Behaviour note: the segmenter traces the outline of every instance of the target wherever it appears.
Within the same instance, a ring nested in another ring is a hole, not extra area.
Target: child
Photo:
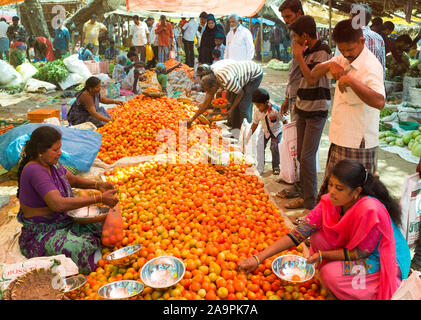
[[[167,70],[166,69],[165,65],[162,63],[158,63],[155,69],[155,71],[157,75],[157,79],[161,87],[161,90],[167,95],[168,95],[167,88],[167,74],[174,70],[175,69],[181,66],[181,63]]]
[[[215,49],[219,51],[220,51],[220,60],[223,60],[224,58],[225,45],[223,43],[224,39],[224,35],[220,33],[216,33],[215,40]]]
[[[311,75],[311,70],[319,64],[329,61],[332,55],[328,45],[317,39],[316,23],[311,16],[301,16],[288,27],[292,32],[292,49],[298,63],[303,76],[301,80],[297,94],[297,99],[295,105],[296,124],[297,130],[297,157],[300,164],[300,183],[302,191],[302,196],[289,202],[284,206],[288,209],[304,208],[308,210],[313,209],[316,204],[317,190],[317,177],[316,156],[323,130],[328,114],[328,104],[327,100],[330,100],[330,80],[325,76],[316,81]]]
[[[217,50],[219,49],[214,49],[212,53],[213,60],[213,64],[221,60],[221,51]]]
[[[119,55],[119,51],[115,49],[115,41],[113,40],[111,40],[109,41],[110,47],[106,49],[104,56],[105,56],[105,59],[109,60],[113,60]]]
[[[265,89],[259,88],[252,93],[252,101],[256,107],[253,111],[252,125],[249,133],[245,140],[246,145],[257,128],[260,122],[262,125],[262,129],[264,133],[264,137],[263,154],[270,139],[271,141],[270,149],[272,154],[272,167],[274,175],[280,175],[280,158],[278,145],[281,140],[282,132],[282,122],[286,121],[285,117],[281,115],[279,107],[271,103],[269,94]],[[258,163],[257,165],[259,173],[263,173],[264,163],[263,159],[263,163]],[[262,152],[261,148],[258,147],[258,152]],[[264,153],[262,158],[264,159]]]

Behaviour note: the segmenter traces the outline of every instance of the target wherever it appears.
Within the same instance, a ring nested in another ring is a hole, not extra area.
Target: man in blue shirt
[[[66,54],[69,48],[70,35],[68,30],[67,28],[63,26],[63,24],[61,20],[57,20],[58,26],[55,30],[55,34],[53,44],[55,51],[55,59],[59,59]]]

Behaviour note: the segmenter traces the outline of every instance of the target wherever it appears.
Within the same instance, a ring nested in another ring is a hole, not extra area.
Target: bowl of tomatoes
[[[276,276],[283,280],[294,282],[298,283],[307,281],[314,277],[315,269],[313,265],[308,263],[306,258],[296,255],[283,255],[275,259],[272,263],[272,269]]]

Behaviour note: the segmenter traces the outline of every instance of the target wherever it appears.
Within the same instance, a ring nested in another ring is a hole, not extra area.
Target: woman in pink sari
[[[240,262],[239,269],[248,272],[255,270],[262,261],[278,253],[298,245],[306,239],[311,236],[311,241],[309,263],[315,263],[319,269],[322,281],[337,298],[349,300],[389,300],[400,284],[402,280],[408,277],[410,266],[410,254],[408,246],[399,229],[401,212],[398,203],[392,199],[383,183],[366,171],[364,167],[358,162],[349,160],[342,160],[336,165],[331,174],[329,181],[329,194],[324,195],[319,203],[306,217],[303,223],[290,233],[278,240],[261,252]]]

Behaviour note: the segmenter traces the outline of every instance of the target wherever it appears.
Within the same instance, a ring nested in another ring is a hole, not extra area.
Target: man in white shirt
[[[153,60],[152,61],[148,61],[147,68],[154,68],[156,65],[158,58],[158,39],[155,30],[158,23],[153,17],[148,17],[146,21],[147,27],[148,25],[149,37],[149,42],[153,50],[154,56]]]
[[[147,25],[144,21],[140,21],[139,15],[134,15],[133,20],[134,24],[132,24],[129,30],[129,38],[131,42],[131,46],[135,47],[138,55],[140,52],[140,61],[145,62],[146,52],[146,46],[149,42],[149,30]]]
[[[5,54],[6,60],[7,62],[9,59],[9,40],[7,35],[7,31],[9,26],[7,23],[5,18],[1,18],[0,21],[0,59],[3,59],[3,53]]]
[[[251,32],[240,24],[240,17],[236,14],[231,14],[228,19],[231,29],[227,35],[226,41],[226,45],[224,57],[226,59],[232,59],[238,61],[248,60],[252,60],[254,56],[255,50],[254,46],[253,39]]]
[[[190,18],[190,19],[187,23],[186,22],[182,28],[183,32],[183,41],[185,54],[186,56],[185,61],[186,65],[187,65],[192,68],[194,67],[194,40],[199,26],[197,22],[192,18]]]
[[[383,67],[378,59],[365,45],[365,40],[361,28],[355,26],[353,20],[349,19],[338,23],[333,32],[333,38],[342,54],[333,58],[328,62],[317,65],[311,72],[311,76],[318,79],[325,75],[338,81],[334,96],[329,134],[329,139],[331,143],[325,173],[325,180],[319,192],[319,198],[327,192],[328,177],[332,168],[341,160],[346,159],[355,160],[363,164],[368,172],[374,174],[376,169],[377,151],[379,136],[379,118],[380,110],[385,106],[385,93]]]

